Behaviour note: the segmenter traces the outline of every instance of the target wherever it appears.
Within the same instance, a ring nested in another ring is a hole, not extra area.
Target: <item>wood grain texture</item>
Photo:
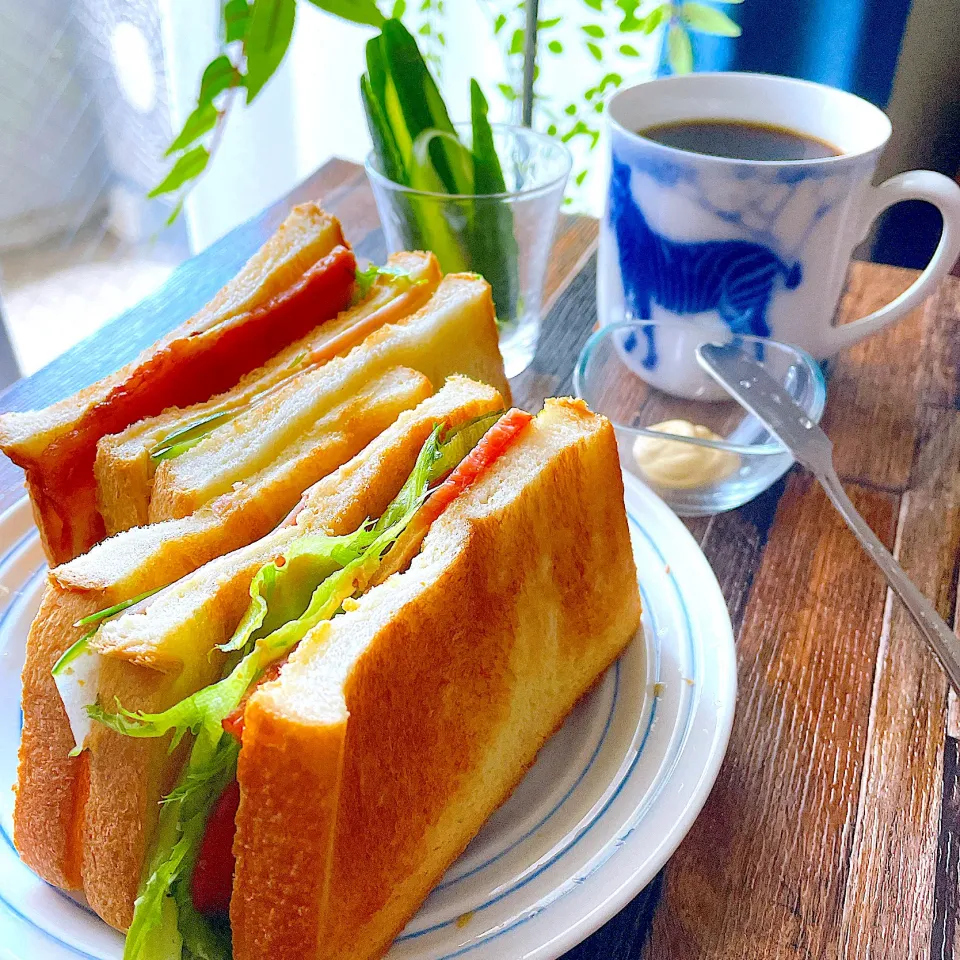
[[[735,636],[739,636],[747,603],[777,509],[785,488],[785,477],[743,508],[712,517],[700,544],[717,577],[729,610]]]
[[[930,941],[930,960],[953,960],[960,948],[960,891],[957,880],[960,875],[960,741],[949,736],[945,743],[943,769],[943,797],[940,838],[937,854],[935,899],[933,925]]]
[[[886,586],[818,488],[807,476],[795,473],[789,477],[747,602],[738,642],[739,691],[738,710],[728,755],[707,806],[667,869],[664,899],[655,917],[647,958],[815,958],[835,956],[852,840],[851,830],[862,778],[871,694]],[[884,540],[891,545],[898,500],[889,493],[851,487],[853,501]]]
[[[543,314],[548,315],[561,295],[586,266],[596,250],[598,237],[598,222],[590,218],[560,215],[553,248],[549,259],[543,297]],[[596,312],[594,303],[594,317]]]
[[[943,407],[960,407],[960,332],[957,327],[960,316],[960,281],[945,281],[926,306],[927,321],[917,350],[926,374],[923,378],[923,392],[925,400],[931,405]]]
[[[843,956],[917,958],[927,955],[933,921],[936,862],[941,805],[944,735],[948,684],[943,673],[900,602],[888,595],[888,614],[879,648],[865,764],[853,837],[852,856],[840,932]],[[960,554],[960,500],[948,504],[924,491],[912,491],[904,496],[898,524],[897,558],[916,584],[933,601],[945,618],[951,614],[956,557]]]
[[[924,308],[919,308],[898,323],[846,350],[830,362],[829,399],[822,426],[834,442],[836,467],[842,479],[896,491],[905,489],[909,479],[917,436],[917,420],[921,401],[919,385],[923,365],[918,354],[924,322]],[[916,272],[890,267],[879,270],[863,263],[852,265],[841,313],[845,320],[860,318],[891,301],[908,286]]]

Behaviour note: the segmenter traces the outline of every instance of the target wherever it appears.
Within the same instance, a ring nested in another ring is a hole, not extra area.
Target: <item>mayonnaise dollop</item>
[[[735,453],[681,442],[668,438],[660,439],[639,435],[634,443],[633,454],[639,469],[653,483],[665,488],[688,489],[717,483],[734,473],[740,467],[740,457]],[[705,426],[678,419],[663,422],[647,427],[648,430],[679,436],[718,441],[723,439]]]

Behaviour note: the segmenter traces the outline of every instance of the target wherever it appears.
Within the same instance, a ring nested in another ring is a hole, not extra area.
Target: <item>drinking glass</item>
[[[445,273],[468,271],[482,274],[492,286],[506,375],[513,378],[525,369],[533,358],[540,330],[542,296],[548,262],[561,201],[572,163],[570,152],[561,142],[521,126],[493,124],[494,145],[503,171],[506,191],[492,194],[458,195],[414,189],[389,179],[381,171],[377,157],[371,152],[365,164],[390,252],[419,249],[434,251]],[[470,124],[456,124],[458,135],[468,147],[472,136]]]

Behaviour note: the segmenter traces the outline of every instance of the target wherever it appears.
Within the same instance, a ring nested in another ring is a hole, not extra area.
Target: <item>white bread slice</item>
[[[440,516],[408,572],[394,575],[362,597],[357,608],[315,628],[292,654],[276,681],[261,685],[246,706],[238,775],[241,791],[234,851],[237,857],[231,912],[235,960],[368,960],[382,955],[439,879],[495,809],[506,799],[569,711],[635,635],[639,625],[640,599],[625,513],[617,448],[611,424],[572,400],[548,400],[544,410],[480,480]]]
[[[108,535],[149,522],[148,511],[156,464],[149,454],[167,437],[178,429],[206,418],[240,409],[268,390],[347,351],[385,323],[396,321],[420,308],[429,300],[440,282],[441,272],[435,256],[430,253],[404,252],[390,256],[387,266],[406,275],[402,284],[380,275],[364,300],[314,330],[282,351],[261,367],[245,376],[230,390],[205,402],[185,408],[174,408],[154,417],[139,421],[120,433],[103,437],[98,443],[95,469],[98,491],[98,503]]]
[[[104,655],[99,695],[101,703],[112,704],[116,697],[128,709],[161,710],[211,682],[220,672],[223,657],[212,648],[230,638],[249,602],[249,585],[256,572],[298,534],[320,532],[334,535],[353,531],[367,518],[380,515],[408,477],[424,441],[437,422],[455,425],[503,406],[498,393],[490,387],[455,376],[436,394],[401,416],[357,456],[307,491],[294,525],[280,527],[256,543],[212,561],[115,620],[104,625],[93,642]],[[106,921],[123,930],[128,925],[149,841],[157,820],[159,798],[168,791],[181,765],[181,755],[167,756],[167,740],[134,740],[97,726],[89,750],[89,791],[83,810],[82,845],[82,881],[88,901]]]
[[[50,563],[61,563],[87,550],[103,536],[105,526],[97,508],[93,467],[98,439],[169,406],[196,402],[228,388],[242,376],[347,304],[352,289],[355,261],[344,240],[339,223],[313,202],[296,207],[277,231],[234,278],[207,305],[120,370],[72,396],[40,411],[6,413],[0,416],[0,449],[25,470],[34,514]],[[304,274],[308,270],[314,274],[309,282]]]
[[[356,381],[373,376],[383,368],[398,364],[411,365],[437,383],[456,372],[494,386],[506,400],[509,395],[499,348],[489,283],[472,275],[447,275],[428,304],[411,316],[380,328],[347,355],[297,377],[178,457],[161,463],[156,472],[149,510],[150,522],[185,516],[276,459],[290,456],[291,447],[339,391],[355,389]]]
[[[45,879],[67,890],[81,886],[79,848],[71,831],[75,808],[85,793],[87,759],[66,756],[73,744],[69,724],[50,672],[59,657],[89,629],[74,625],[83,617],[175,581],[215,557],[249,543],[273,529],[296,504],[303,490],[353,457],[401,414],[429,396],[432,388],[422,373],[393,369],[332,410],[324,424],[328,430],[303,457],[262,473],[236,491],[231,491],[194,517],[124,532],[94,547],[89,553],[51,571],[40,609],[29,631],[23,679],[23,726],[19,758],[19,788],[14,814],[14,841],[24,861]]]

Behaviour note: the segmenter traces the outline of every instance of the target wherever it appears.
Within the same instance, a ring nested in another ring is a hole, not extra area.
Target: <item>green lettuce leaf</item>
[[[381,276],[389,277],[396,281],[406,281],[406,286],[412,286],[409,272],[385,265],[370,264],[367,268],[355,271],[355,290],[353,300],[355,304],[360,302],[368,296],[377,278]]]
[[[98,703],[87,707],[88,715],[94,720],[121,734],[141,738],[161,737],[173,732],[171,752],[188,731],[196,735],[205,727],[216,727],[237,708],[248,688],[262,672],[257,658],[248,657],[243,659],[228,676],[186,698],[163,712],[154,714],[128,711],[117,701],[117,713],[108,713]]]
[[[196,911],[190,898],[190,882],[211,809],[223,790],[235,777],[239,744],[220,729],[205,729],[195,742],[176,791],[162,809],[147,876],[135,901],[134,916],[126,938],[123,960],[180,960],[185,946],[189,955],[206,960],[230,960],[230,939]]]
[[[443,478],[459,465],[459,464],[473,449],[486,432],[503,416],[503,410],[479,416],[462,424],[446,436],[438,448],[438,455],[431,470],[431,483]]]

